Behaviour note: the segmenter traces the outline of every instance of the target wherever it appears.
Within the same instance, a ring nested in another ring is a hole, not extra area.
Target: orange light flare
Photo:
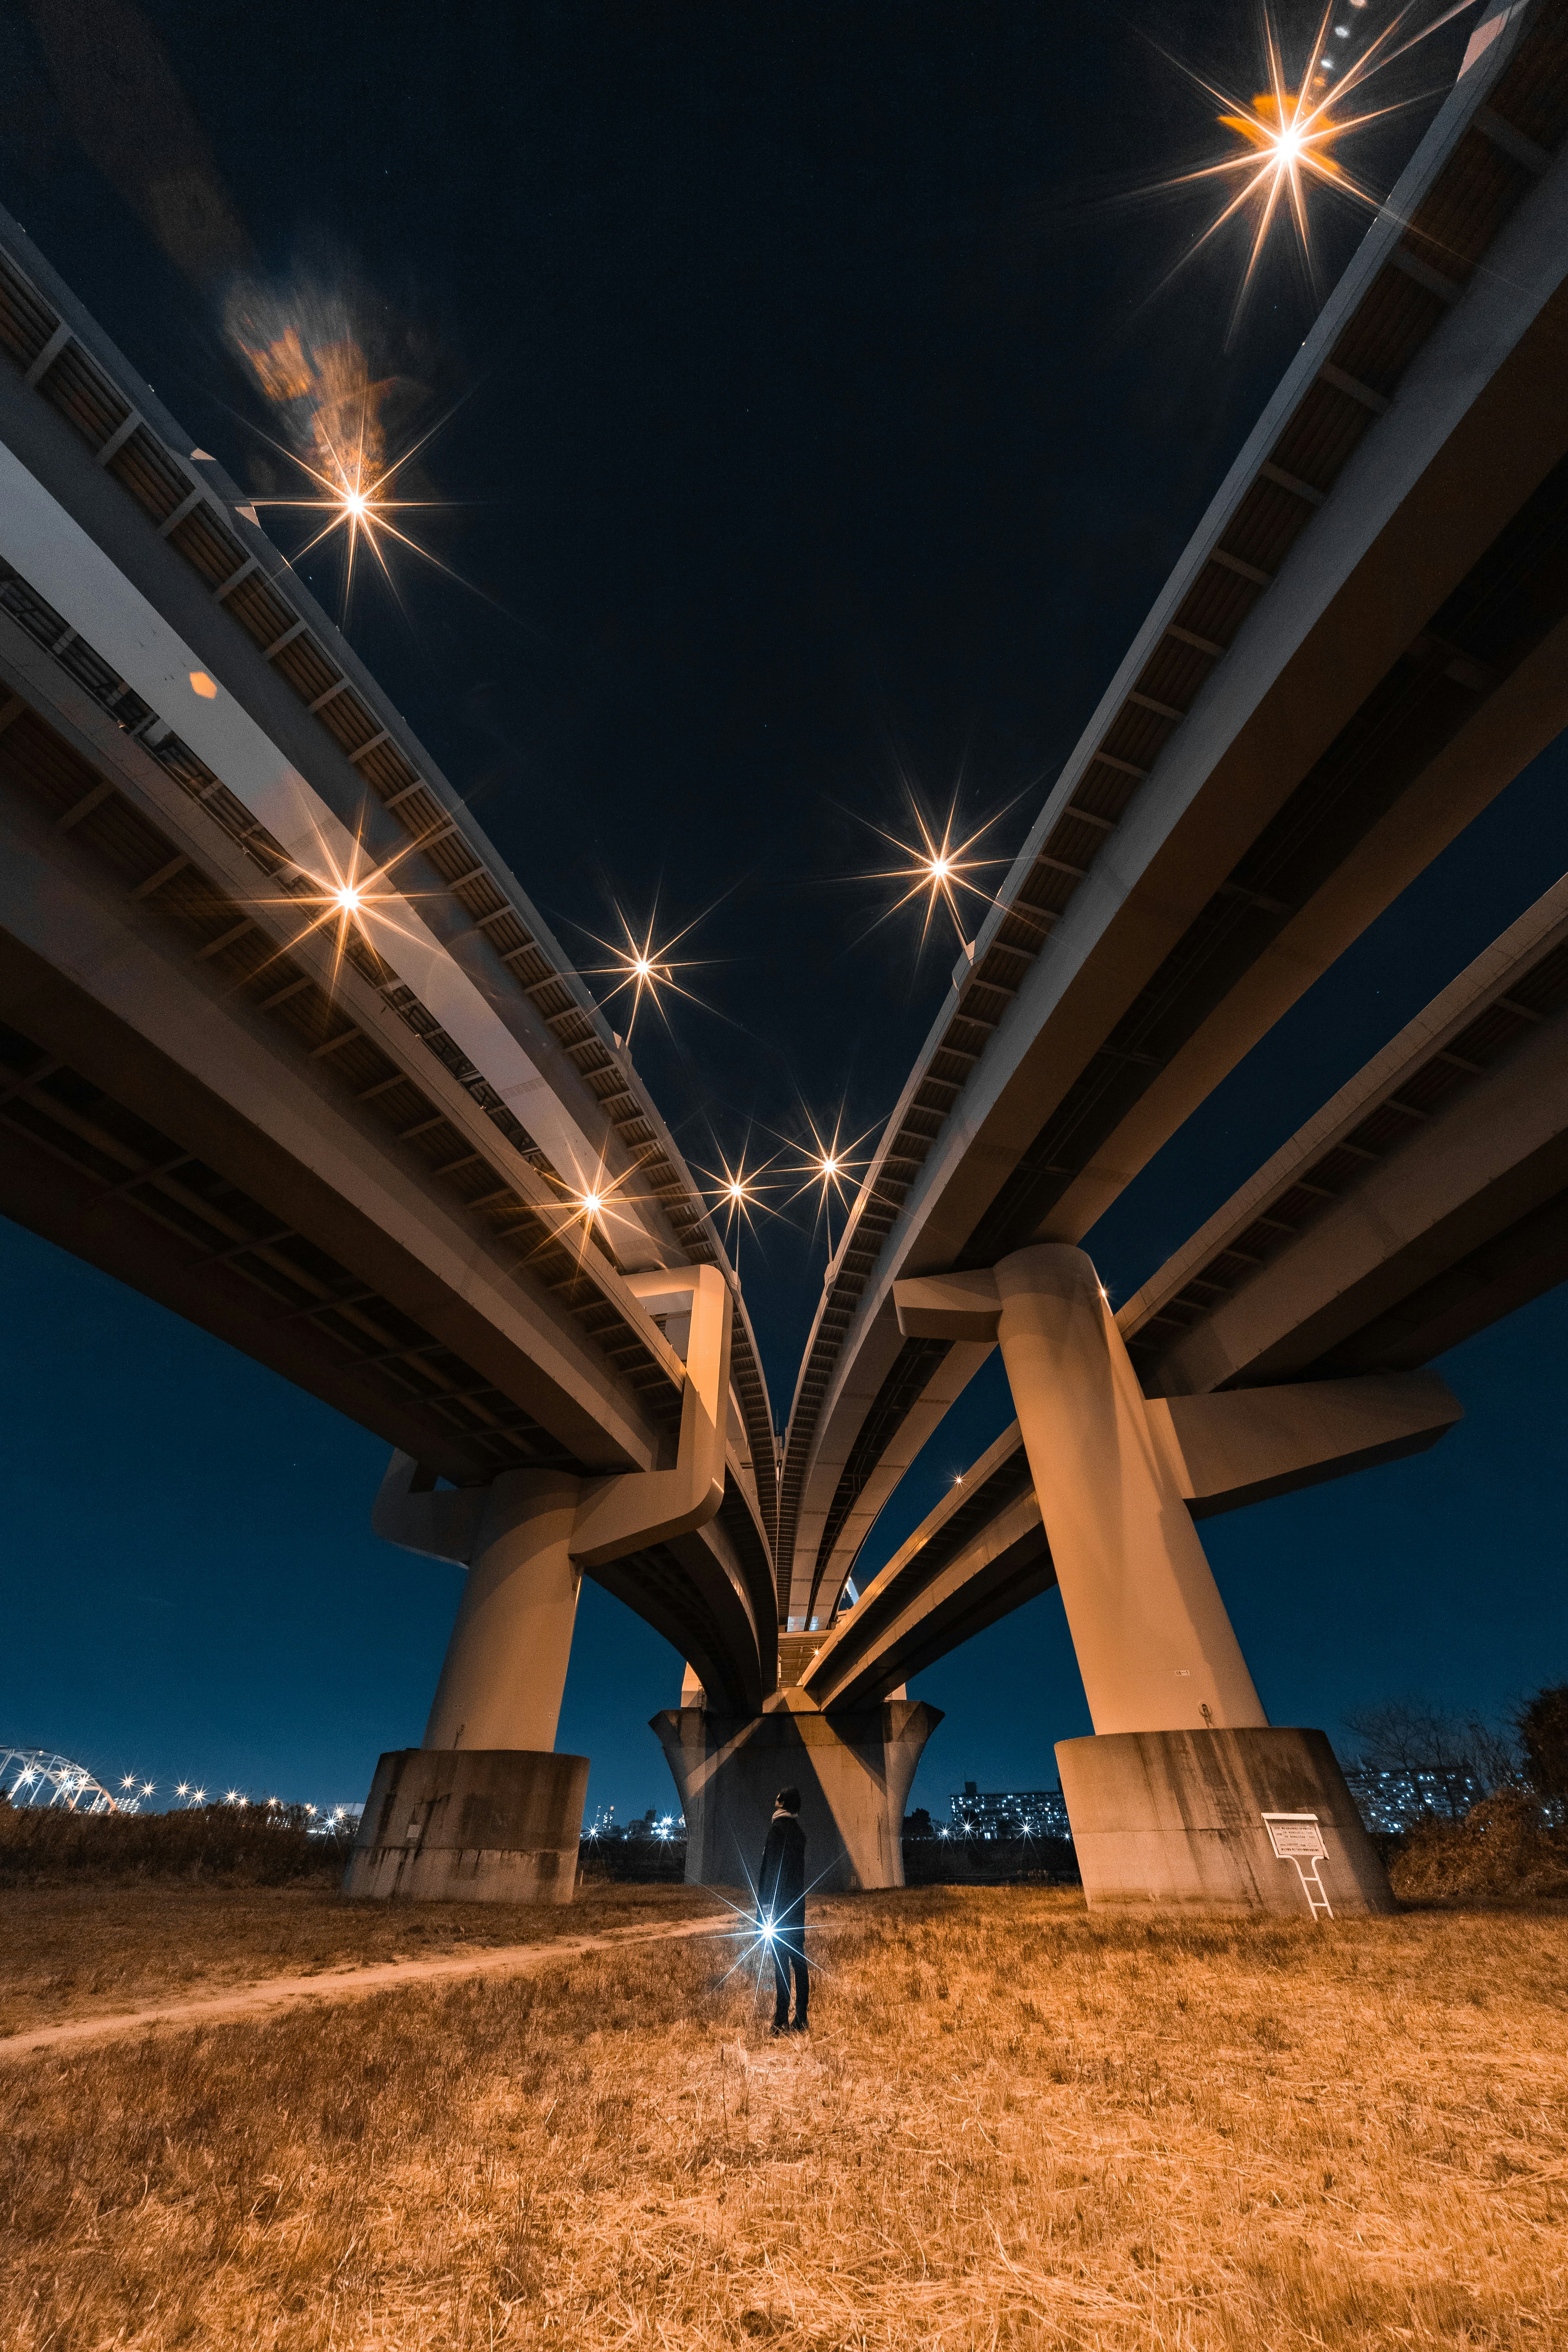
[[[930,823],[911,793],[910,803],[918,839],[912,842],[861,818],[870,830],[901,855],[903,864],[847,877],[854,880],[901,883],[905,886],[898,898],[859,935],[864,939],[916,900],[925,900],[920,943],[922,950],[939,907],[950,917],[961,945],[968,937],[960,896],[975,898],[985,911],[995,903],[994,892],[970,877],[1011,862],[1001,855],[975,855],[977,846],[1008,812],[1005,808],[962,841],[955,841],[956,801],[940,832]]]
[[[816,1195],[816,1215],[826,1220],[829,1262],[833,1255],[832,1207],[835,1202],[847,1208],[856,1185],[870,1160],[863,1148],[875,1129],[871,1129],[847,1141],[843,1133],[843,1114],[840,1110],[830,1135],[824,1133],[809,1112],[805,1113],[811,1138],[801,1162],[784,1172],[802,1180],[784,1204],[786,1208],[807,1194]]]
[[[613,1177],[603,1161],[585,1178],[567,1180],[552,1170],[544,1171],[561,1197],[538,1204],[541,1211],[560,1222],[552,1223],[550,1239],[560,1239],[576,1231],[578,1265],[584,1263],[590,1242],[597,1245],[614,1265],[618,1260],[615,1244],[617,1228],[626,1238],[647,1243],[647,1229],[635,1213],[633,1186],[639,1170],[633,1168]]]
[[[584,977],[609,979],[611,984],[602,994],[606,1009],[618,995],[630,991],[631,1002],[626,1023],[626,1040],[629,1044],[645,1000],[652,1004],[668,1030],[671,1027],[665,997],[680,997],[710,1012],[717,1010],[677,976],[701,968],[707,959],[676,958],[674,952],[712,909],[706,908],[660,946],[654,945],[658,913],[657,902],[640,939],[619,904],[614,908],[625,944],[605,940],[580,924],[576,926],[612,960],[604,966],[583,966]]]
[[[741,1234],[748,1229],[756,1236],[755,1213],[777,1217],[782,1213],[765,1198],[766,1192],[777,1189],[781,1180],[775,1178],[771,1185],[763,1182],[776,1163],[777,1154],[756,1168],[746,1168],[744,1150],[733,1167],[721,1151],[719,1171],[699,1171],[707,1180],[704,1189],[715,1216],[723,1219],[726,1244],[730,1251],[732,1266],[739,1279]]]
[[[389,455],[387,415],[400,380],[374,377],[365,346],[352,324],[346,298],[315,287],[299,287],[286,297],[252,286],[236,289],[226,322],[231,341],[251,367],[262,393],[279,415],[286,441],[262,435],[268,445],[304,475],[310,487],[301,496],[258,495],[247,503],[257,508],[291,509],[323,519],[293,560],[299,562],[336,532],[343,535],[345,606],[362,547],[374,558],[395,595],[397,592],[387,557],[392,544],[400,545],[456,580],[459,576],[394,520],[416,509],[446,507],[449,501],[405,495],[398,478],[453,414],[450,407],[396,456]]]
[[[315,932],[331,926],[335,934],[331,984],[334,991],[350,938],[356,934],[376,950],[376,932],[408,932],[403,918],[407,908],[407,894],[391,885],[392,872],[415,845],[412,841],[384,864],[373,863],[356,839],[343,859],[326,840],[318,838],[315,871],[300,865],[296,868],[306,885],[258,903],[310,911],[304,930],[288,944],[294,947]]]
[[[1337,143],[1433,94],[1427,90],[1375,105],[1355,100],[1370,81],[1477,2],[1462,0],[1412,34],[1405,31],[1420,0],[1402,9],[1357,53],[1343,52],[1343,71],[1333,53],[1337,39],[1347,37],[1363,0],[1338,0],[1322,11],[1311,45],[1293,71],[1288,68],[1273,16],[1263,16],[1263,76],[1268,86],[1248,102],[1173,58],[1172,63],[1222,109],[1217,122],[1243,142],[1239,151],[1162,182],[1162,189],[1176,189],[1215,181],[1236,188],[1175,268],[1183,268],[1232,222],[1250,217],[1250,244],[1232,316],[1233,327],[1277,222],[1285,217],[1294,229],[1299,253],[1310,271],[1314,263],[1308,195],[1314,187],[1374,212],[1384,199],[1331,151]]]
[[[344,534],[344,600],[352,593],[356,561],[362,546],[374,558],[390,587],[396,593],[384,542],[395,542],[455,580],[459,576],[391,518],[416,509],[447,509],[451,501],[390,495],[395,478],[447,420],[445,416],[399,457],[383,466],[369,455],[363,427],[353,445],[341,451],[321,427],[327,452],[323,467],[293,451],[283,451],[317,486],[319,494],[300,497],[257,496],[250,502],[258,508],[285,508],[324,515],[325,519],[291,560],[298,564],[337,531]]]

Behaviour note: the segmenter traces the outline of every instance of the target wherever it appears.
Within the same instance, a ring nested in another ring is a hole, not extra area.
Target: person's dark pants
[[[775,2026],[784,2027],[789,2021],[791,1970],[794,1974],[795,2026],[805,2027],[808,2019],[809,1973],[804,1948],[804,1917],[791,1916],[781,1925],[772,1943],[775,1982]]]

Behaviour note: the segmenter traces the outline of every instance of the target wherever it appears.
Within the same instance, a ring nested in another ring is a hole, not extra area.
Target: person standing
[[[771,1945],[775,1979],[775,2011],[772,2034],[808,2032],[809,1975],[805,1950],[805,1838],[799,1823],[801,1799],[798,1788],[787,1787],[778,1792],[758,1877],[759,1917],[764,1930],[772,1927]],[[795,1992],[795,2018],[789,2016],[792,1969]]]

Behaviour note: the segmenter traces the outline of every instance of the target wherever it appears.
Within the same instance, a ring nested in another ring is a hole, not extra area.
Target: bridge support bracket
[[[1276,1913],[1308,1917],[1393,1913],[1398,1906],[1325,1734],[1303,1727],[1248,1727],[1108,1734],[1058,1743],[1056,1753],[1087,1901],[1094,1909],[1168,1910],[1218,1916]],[[1308,1865],[1318,1892],[1308,1893]]]
[[[779,1788],[795,1783],[801,1790],[808,1889],[829,1892],[903,1886],[901,1836],[905,1805],[924,1744],[942,1718],[940,1711],[923,1703],[892,1699],[863,1712],[826,1715],[793,1685],[776,1693],[755,1717],[729,1717],[694,1706],[666,1710],[651,1719],[672,1771],[688,1826],[687,1881],[691,1884],[747,1886],[755,1875]]]

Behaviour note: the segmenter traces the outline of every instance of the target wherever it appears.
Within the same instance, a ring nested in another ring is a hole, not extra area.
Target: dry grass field
[[[702,1889],[636,1885],[584,1887],[568,1910],[555,1906],[344,1903],[331,1885],[207,1887],[153,1881],[141,1886],[72,1885],[12,1889],[0,1894],[0,2036],[70,2018],[126,2010],[143,2000],[226,1990],[271,1976],[323,1973],[369,1962],[458,1955],[473,1950],[713,1913],[716,1899]]]
[[[798,2347],[858,2352],[991,2347],[1562,2347],[1568,2336],[1568,1916],[1547,1906],[1434,1911],[1330,1927],[1100,1923],[1068,1893],[972,1888],[824,1902],[816,2034],[776,2043],[722,1947],[699,1941],[582,1957],[521,1980],[479,1979],[19,2064],[4,2078],[8,2126],[0,2146],[0,2299],[7,2352],[85,2352],[88,2347],[286,2347],[288,2352],[488,2352],[488,2347]],[[416,1948],[411,1911],[390,1914],[397,1950]]]

